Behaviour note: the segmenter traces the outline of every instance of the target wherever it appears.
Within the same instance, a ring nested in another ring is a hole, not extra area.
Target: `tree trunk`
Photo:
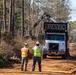
[[[10,0],[10,4],[9,15],[9,27],[8,31],[11,32],[12,28],[12,0]]]
[[[14,0],[12,0],[12,36],[14,39]]]
[[[4,27],[3,25],[4,28],[4,32],[6,29],[6,0],[3,0],[3,19]]]
[[[10,0],[10,4],[9,15],[9,27],[8,31],[11,32],[12,37],[14,38],[14,0]]]
[[[28,30],[28,34],[29,36],[29,32],[31,28],[30,27],[30,23],[31,21],[30,22],[31,18],[30,6],[31,0],[29,0],[29,1],[28,5],[29,3],[28,7],[29,6],[28,10],[29,20]]]
[[[21,3],[22,11],[22,15],[21,24],[22,22],[21,27],[21,37],[25,36],[24,35],[24,0],[22,0],[22,5]]]
[[[0,26],[0,45],[1,43],[1,24]]]

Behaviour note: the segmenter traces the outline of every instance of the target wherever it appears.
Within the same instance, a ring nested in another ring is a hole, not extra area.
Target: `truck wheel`
[[[66,56],[64,55],[62,55],[62,59],[66,59]]]
[[[45,54],[44,53],[43,58],[46,58],[48,56]]]

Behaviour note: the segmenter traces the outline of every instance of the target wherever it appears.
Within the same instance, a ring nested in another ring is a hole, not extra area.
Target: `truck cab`
[[[45,41],[44,39],[45,43],[42,50],[43,50],[43,58],[46,58],[47,55],[52,56],[52,55],[57,56],[62,56],[62,58],[66,58],[66,51],[68,48],[68,36],[67,27],[67,23],[54,23],[46,22],[48,23],[44,23],[45,35]]]

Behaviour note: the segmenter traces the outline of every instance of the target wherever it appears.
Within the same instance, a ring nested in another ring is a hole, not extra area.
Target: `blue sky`
[[[72,19],[71,17],[72,22],[73,21],[76,21],[76,0],[70,0],[70,8],[72,9],[71,14]]]

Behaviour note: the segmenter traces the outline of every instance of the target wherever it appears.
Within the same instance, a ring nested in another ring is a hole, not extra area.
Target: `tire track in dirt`
[[[76,63],[75,65],[76,61],[71,60],[67,60],[55,59],[43,59],[42,62],[42,72],[39,72],[38,69],[38,64],[37,62],[35,70],[36,71],[32,72],[32,60],[29,60],[28,65],[27,67],[28,71],[21,71],[21,64],[14,64],[13,67],[10,68],[0,69],[0,75],[76,75],[72,73],[75,71],[76,71]]]

